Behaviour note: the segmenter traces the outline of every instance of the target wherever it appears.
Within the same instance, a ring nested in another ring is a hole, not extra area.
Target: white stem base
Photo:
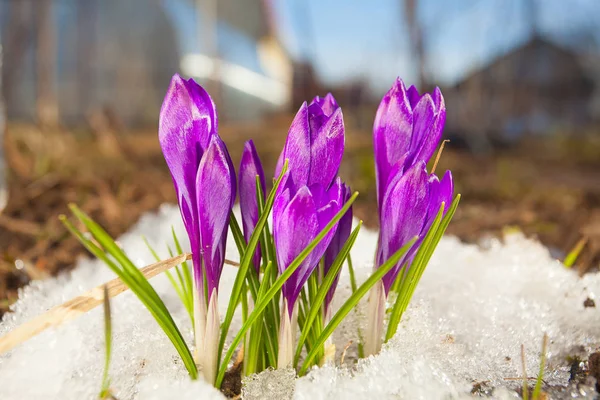
[[[379,281],[370,291],[368,309],[368,322],[367,329],[365,333],[365,338],[364,349],[365,357],[379,353],[382,345],[382,337],[385,308],[385,292],[383,282]]]
[[[333,342],[333,337],[329,336],[326,340],[324,346],[325,352],[323,357],[320,362],[320,366],[327,365],[333,365],[335,362],[336,345]],[[330,307],[325,316],[323,323],[323,328],[328,324],[331,319],[331,314],[332,312]]]
[[[293,365],[294,353],[294,336],[296,324],[296,313],[294,308],[291,318],[288,311],[287,299],[284,299],[283,303],[279,333],[278,344],[278,363],[277,365],[278,369],[283,369],[291,367]]]
[[[218,349],[219,345],[220,323],[218,308],[218,298],[216,289],[214,289],[210,298],[206,318],[206,328],[204,342],[204,348],[201,356],[202,362],[202,373],[205,380],[211,384],[214,384],[217,373]]]
[[[194,360],[199,369],[202,369],[201,361],[201,354],[203,353],[204,345],[204,339],[206,328],[206,320],[207,308],[203,293],[198,287],[193,293],[193,297],[194,305],[193,309],[194,315],[194,335],[195,341]]]

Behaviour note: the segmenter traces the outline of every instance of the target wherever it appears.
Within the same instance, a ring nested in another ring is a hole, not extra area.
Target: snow
[[[396,398],[405,399],[449,399],[472,398],[470,392],[475,383],[486,383],[496,399],[513,399],[521,382],[509,379],[522,376],[520,346],[525,345],[528,376],[535,376],[538,370],[543,333],[549,336],[549,359],[545,379],[548,385],[568,385],[569,366],[565,358],[594,350],[600,341],[600,316],[595,308],[585,308],[582,303],[588,298],[597,300],[600,293],[600,274],[589,274],[581,278],[552,258],[545,247],[514,233],[502,241],[491,239],[477,246],[464,244],[452,237],[443,237],[396,335],[379,355],[354,364],[357,346],[350,346],[343,367],[326,366],[296,380],[286,371],[267,371],[246,381],[245,398],[271,398],[320,399]],[[104,356],[103,315],[100,307],[74,321],[39,335],[0,357],[0,399],[90,399],[96,397],[100,387]],[[132,293],[126,292],[112,300],[113,328],[113,357],[110,374],[114,395],[120,399],[222,399],[220,392],[202,382],[191,382],[173,347],[150,315]],[[0,335],[40,313],[114,277],[108,268],[96,261],[82,258],[72,273],[45,282],[35,282],[22,291],[12,313],[5,316],[0,326]],[[144,236],[167,258],[166,243],[171,243],[170,229],[173,224],[181,240],[185,235],[177,206],[165,205],[155,214],[148,214],[119,241],[135,263],[141,267],[153,261],[140,236]],[[187,341],[192,344],[191,327],[185,310],[165,276],[158,276],[151,281],[171,311]],[[377,234],[363,229],[352,252],[358,279],[363,281],[371,270]],[[362,321],[360,308],[334,334],[338,365],[341,351],[350,339],[356,343],[357,322]],[[350,292],[348,275],[344,269],[334,304],[337,308]],[[593,387],[584,386],[564,392],[565,398],[593,398]],[[235,268],[225,266],[220,292],[226,294],[234,279]],[[228,258],[237,260],[233,240],[228,241]],[[220,313],[224,315],[228,298],[223,294],[220,299]],[[237,317],[232,325],[232,332],[240,326]]]

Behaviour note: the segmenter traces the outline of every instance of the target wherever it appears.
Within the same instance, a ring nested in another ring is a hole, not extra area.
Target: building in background
[[[177,72],[196,78],[215,94],[221,117],[232,120],[254,118],[286,106],[289,102],[291,82],[291,63],[275,37],[273,23],[268,3],[258,0],[240,2],[208,0],[20,0],[0,3],[0,23],[4,48],[4,92],[9,119],[44,122],[55,119],[64,124],[81,124],[100,111],[127,126],[151,124],[156,122],[162,99],[172,75]],[[56,118],[47,118],[49,111],[56,110]],[[212,43],[206,39],[212,30]]]
[[[208,88],[217,104],[221,116],[228,120],[239,120],[256,119],[266,114],[285,109],[290,103],[292,79],[292,62],[277,38],[274,18],[270,0],[249,0],[241,2],[234,0],[195,0],[193,1],[165,0],[165,7],[173,19],[180,21],[179,32],[179,40],[184,53],[181,60],[181,70],[185,75],[194,77]]]
[[[574,51],[561,46],[535,34],[530,40],[471,73],[454,85],[443,90],[449,109],[447,116],[447,129],[453,136],[464,136],[475,146],[485,146],[487,141],[513,141],[525,135],[556,132],[561,130],[581,128],[592,122],[594,115],[592,105],[595,84],[593,78],[582,64],[580,55]]]

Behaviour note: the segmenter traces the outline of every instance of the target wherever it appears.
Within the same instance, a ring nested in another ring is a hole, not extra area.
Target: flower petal
[[[315,186],[321,186],[319,185],[314,185],[311,189],[314,198],[317,211],[317,216],[319,223],[319,232],[324,229],[327,225],[339,211],[343,205],[344,185],[339,177],[338,177],[327,191],[316,190]],[[319,259],[321,258],[333,237],[337,228],[336,224],[325,236],[322,241],[318,244],[314,251],[315,256]],[[317,195],[314,193],[316,192],[320,193]]]
[[[414,159],[414,161],[421,160],[417,157],[421,151],[422,147],[427,145],[430,139],[429,135],[435,116],[434,104],[433,100],[429,94],[424,94],[413,109],[413,128],[410,147],[411,155],[409,163],[412,164]],[[422,159],[427,163],[429,159]],[[434,149],[437,144],[436,142]]]
[[[414,112],[413,142],[416,145],[412,149],[414,156],[411,161],[423,160],[427,163],[434,153],[441,139],[446,117],[446,110],[443,97],[439,88],[436,88],[431,96],[427,95],[423,96]],[[430,97],[431,105],[428,100],[426,104],[421,103],[425,96]],[[433,111],[433,117],[431,117],[431,111]]]
[[[245,144],[241,159],[239,174],[240,207],[241,211],[243,232],[247,243],[258,221],[259,216],[256,186],[256,176],[259,176],[264,201],[266,187],[264,174],[261,162],[254,145],[253,141],[249,140]],[[257,271],[260,267],[261,250],[258,245],[253,261]]]
[[[324,274],[328,273],[335,259],[350,236],[352,224],[353,214],[352,208],[350,208],[339,221],[337,229],[324,255]],[[328,307],[331,302],[337,286],[339,278],[339,272],[334,281],[325,298],[325,313],[327,314]],[[347,185],[343,184],[342,204],[348,201],[351,195],[350,189]]]
[[[192,252],[199,253],[199,227],[197,219],[196,188],[196,176],[200,160],[208,145],[210,138],[216,134],[217,124],[217,112],[212,100],[206,91],[191,79],[186,81],[176,74],[172,79],[162,105],[159,120],[159,142],[166,162],[170,171],[175,188],[182,217],[190,241]]]
[[[288,132],[287,139],[281,158],[281,165],[278,164],[275,173],[276,178],[280,174],[284,159],[289,159],[289,166],[290,177],[295,185],[299,187],[304,185],[308,182],[308,178],[310,169],[310,131],[308,106],[305,101],[300,108],[293,121]]]
[[[316,104],[322,109],[323,113],[327,116],[331,116],[339,107],[334,97],[330,92],[323,98],[316,96],[310,104]]]
[[[329,187],[337,175],[343,156],[345,141],[343,117],[341,108],[337,108],[329,117],[324,114],[310,113],[309,117],[311,128],[310,161],[310,168],[308,180],[308,185],[319,184]]]
[[[279,272],[283,273],[297,256],[303,251],[319,232],[319,226],[314,199],[308,187],[303,186],[291,199],[282,211],[281,207],[285,204],[281,200],[278,205],[279,210],[274,215],[274,239],[277,257]],[[307,281],[303,278],[308,275],[316,265],[310,255],[285,283],[282,289],[283,296],[288,300],[288,304],[293,307],[303,284]],[[290,193],[286,190],[280,195],[282,196]]]
[[[418,91],[416,87],[412,84],[407,90],[407,96],[412,109],[414,109],[417,104],[421,98],[421,96]]]
[[[428,209],[428,176],[424,162],[421,161],[408,170],[392,185],[388,187],[383,201],[380,219],[381,229],[380,243],[381,253],[378,258],[379,265],[384,262],[409,241],[414,237],[420,234],[424,225]],[[405,259],[403,259],[383,279],[385,289],[387,294],[397,275]]]
[[[199,239],[204,270],[206,274],[208,293],[212,293],[212,289],[217,289],[224,261],[229,217],[235,198],[235,187],[230,183],[235,180],[235,174],[231,166],[231,161],[226,146],[220,138],[216,135],[211,138],[210,144],[199,165],[196,181],[198,219],[200,230]]]
[[[377,196],[380,204],[386,189],[386,186],[392,166],[396,164],[400,157],[409,151],[411,142],[413,119],[413,114],[412,110],[403,81],[401,79],[397,79],[394,85],[386,94],[383,98],[378,108],[374,123],[374,132],[373,139],[376,173]]]

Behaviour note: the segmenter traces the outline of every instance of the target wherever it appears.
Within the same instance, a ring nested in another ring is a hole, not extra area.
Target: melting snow
[[[499,399],[519,398],[514,391],[521,383],[510,379],[521,376],[520,345],[525,345],[528,376],[535,376],[539,367],[540,349],[544,331],[549,335],[549,361],[544,380],[550,385],[567,385],[569,377],[567,357],[592,351],[600,341],[600,315],[595,308],[584,308],[586,298],[596,299],[600,293],[600,274],[589,274],[581,279],[552,258],[546,248],[519,235],[511,235],[502,242],[493,239],[480,246],[462,244],[455,238],[445,237],[438,247],[396,335],[379,355],[352,365],[356,353],[355,344],[348,349],[345,366],[316,369],[294,382],[288,372],[266,372],[246,381],[246,398],[271,398],[320,399],[398,398],[403,399],[448,399],[471,398],[470,392],[475,384],[494,389],[493,397]],[[0,357],[0,399],[93,399],[99,391],[104,358],[103,315],[100,307],[74,321],[39,335]],[[203,382],[191,382],[173,347],[150,315],[133,294],[126,292],[112,300],[113,322],[113,357],[110,374],[113,391],[117,399],[222,399],[218,391]],[[35,282],[22,291],[12,313],[5,316],[0,326],[0,335],[46,310],[115,277],[100,261],[81,260],[73,273],[43,282]],[[141,238],[142,233],[167,258],[166,243],[171,243],[170,230],[173,224],[181,240],[185,235],[177,207],[165,204],[157,214],[147,215],[119,241],[135,263],[141,267],[153,261]],[[185,310],[165,276],[158,276],[152,283],[166,303],[187,340],[191,343],[191,327]],[[377,234],[364,230],[359,236],[352,253],[358,279],[363,281],[371,269]],[[339,362],[341,351],[350,340],[356,341],[360,310],[346,321],[334,336]],[[334,304],[338,306],[350,292],[348,274],[344,271]],[[595,398],[592,386],[564,392],[564,398]],[[227,293],[233,282],[235,269],[225,265],[220,293]],[[228,259],[238,259],[231,238],[228,244]],[[224,316],[228,297],[221,295],[220,310]],[[232,332],[239,328],[239,318],[232,324]]]

